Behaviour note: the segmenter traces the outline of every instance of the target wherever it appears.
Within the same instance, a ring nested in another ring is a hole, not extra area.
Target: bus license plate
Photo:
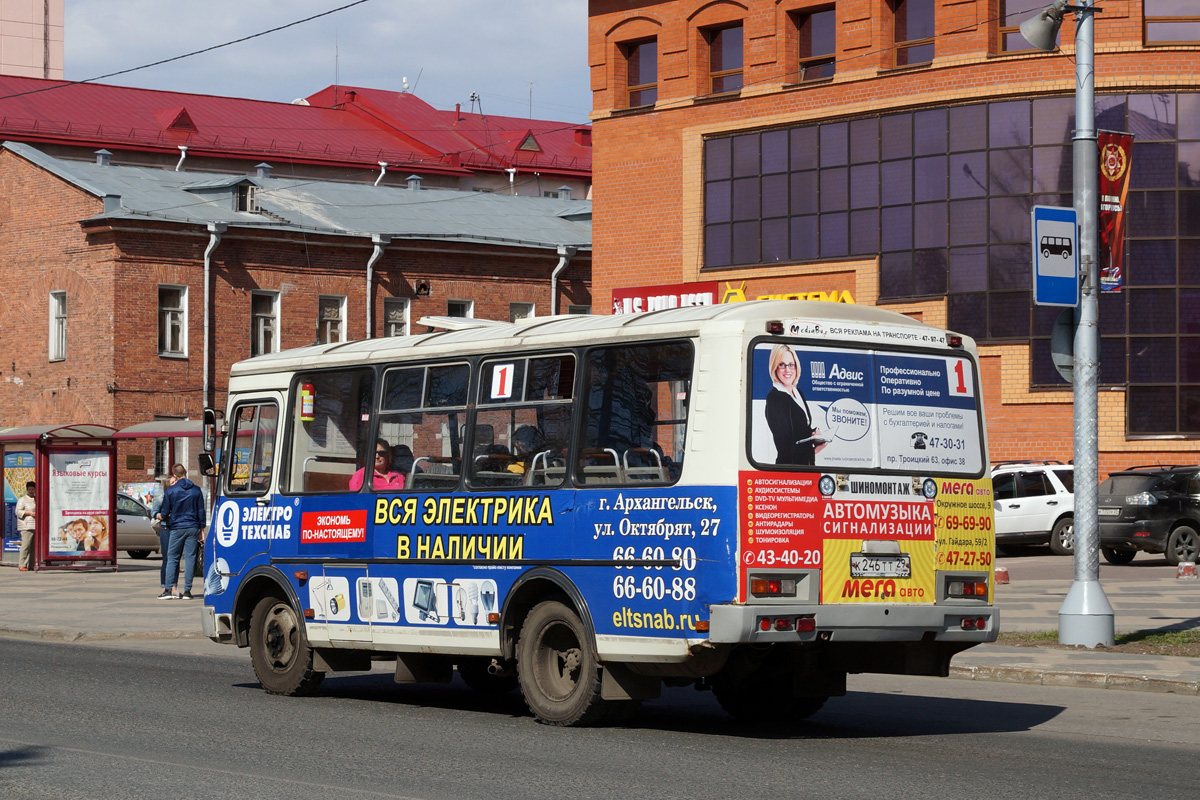
[[[875,578],[879,577],[896,578],[911,578],[911,563],[909,554],[891,555],[875,555],[860,553],[852,553],[850,557],[850,572],[852,578]]]

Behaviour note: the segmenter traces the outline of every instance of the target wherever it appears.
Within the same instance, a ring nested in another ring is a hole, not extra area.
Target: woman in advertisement
[[[815,454],[825,447],[825,440],[819,437],[820,430],[813,427],[810,408],[797,384],[800,377],[799,359],[790,347],[780,344],[771,349],[768,365],[773,388],[766,395],[765,415],[777,452],[776,465],[815,465]]]

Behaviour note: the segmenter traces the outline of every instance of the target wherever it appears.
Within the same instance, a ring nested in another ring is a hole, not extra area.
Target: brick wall
[[[935,61],[926,66],[891,69],[891,12],[886,0],[839,0],[837,4],[837,74],[831,81],[795,86],[795,28],[789,14],[829,4],[796,0],[750,0],[734,2],[589,0],[589,59],[593,105],[595,184],[593,246],[597,267],[592,278],[596,309],[610,308],[612,288],[713,279],[736,286],[747,280],[747,295],[849,288],[858,303],[873,303],[877,295],[877,266],[868,262],[831,262],[703,271],[703,141],[705,136],[913,108],[1009,97],[1071,94],[1074,90],[1074,23],[1070,15],[1062,30],[1060,53],[995,54],[999,0],[938,0]],[[1069,460],[1073,451],[1071,393],[1029,391],[1029,347],[981,347],[993,458],[1045,457]],[[1095,27],[1096,92],[1194,90],[1200,87],[1200,47],[1142,48],[1142,4],[1128,0],[1105,3]],[[1124,392],[1103,392],[1099,417],[1102,473],[1133,463],[1191,463],[1200,458],[1195,442],[1125,439]],[[740,19],[744,27],[744,89],[735,96],[708,97],[706,44],[698,29]],[[649,37],[658,39],[658,102],[652,111],[627,111],[624,57],[619,43]],[[945,301],[888,305],[934,325],[946,325]]]
[[[201,226],[129,221],[81,221],[102,213],[102,203],[7,151],[0,151],[0,258],[6,279],[0,286],[0,346],[0,427],[46,424],[95,423],[120,428],[160,416],[198,418],[202,409],[204,314],[203,261],[210,234]],[[250,356],[252,290],[280,292],[279,340],[283,350],[315,343],[319,295],[346,296],[345,337],[362,340],[366,333],[366,264],[373,251],[369,239],[235,229],[224,233],[212,256],[212,354],[210,382],[216,407],[224,408],[230,364]],[[411,322],[427,315],[445,315],[447,299],[475,300],[475,317],[509,320],[509,302],[533,302],[539,316],[550,314],[550,275],[560,259],[552,250],[396,240],[375,264],[374,331],[382,336],[385,297],[411,297],[419,280],[430,284],[431,296],[411,300]],[[158,354],[158,285],[187,286],[187,357],[163,357]],[[558,305],[591,304],[589,257],[581,253],[558,278]],[[67,358],[61,362],[48,361],[49,291],[68,292]],[[137,440],[119,444],[119,481],[148,480],[146,472],[126,469],[126,455],[143,455],[146,469],[153,468],[153,441]]]

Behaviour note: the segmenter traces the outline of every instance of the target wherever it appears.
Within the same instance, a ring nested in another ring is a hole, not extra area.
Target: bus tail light
[[[785,329],[783,321],[773,320],[766,323],[766,330],[769,335],[782,335]]]
[[[796,580],[792,578],[751,578],[750,593],[756,596],[796,596]]]
[[[816,627],[815,620],[815,616],[811,615],[798,617],[796,623],[796,630],[799,632],[810,632],[815,631]]]
[[[814,631],[816,627],[814,615],[807,615],[796,617],[759,617],[757,624],[761,632],[777,631],[781,632],[794,630],[801,633]],[[699,629],[699,623],[696,628]]]
[[[987,619],[983,617],[977,618],[963,618],[961,622],[961,626],[963,630],[986,630],[987,624]]]
[[[948,584],[947,593],[949,597],[975,597],[986,598],[988,593],[988,585],[986,581],[952,581]]]
[[[947,335],[947,344],[953,348],[961,348],[963,345],[963,340],[961,335]]]

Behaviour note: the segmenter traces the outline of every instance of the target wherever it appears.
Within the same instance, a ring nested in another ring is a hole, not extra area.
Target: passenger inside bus
[[[392,463],[392,450],[390,445],[385,439],[379,438],[377,442],[374,455],[373,484],[374,490],[396,490],[403,489],[405,485],[404,475],[394,470]],[[349,482],[349,488],[353,491],[359,490],[363,484],[365,473],[365,466],[354,473]]]

